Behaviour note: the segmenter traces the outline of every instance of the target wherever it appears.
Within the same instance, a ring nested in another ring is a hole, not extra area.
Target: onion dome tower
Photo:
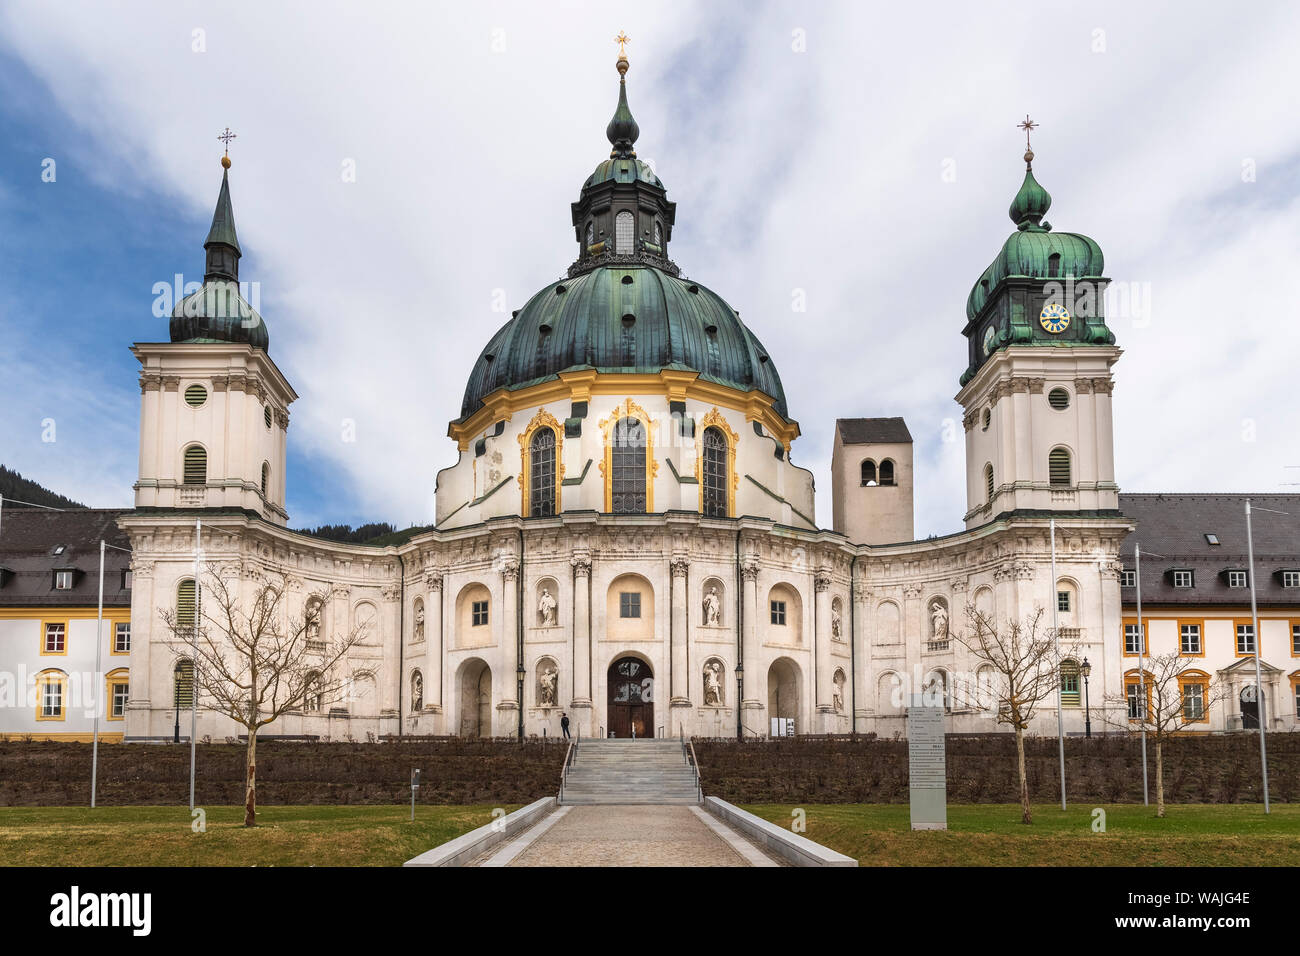
[[[223,175],[210,229],[204,244],[206,263],[202,287],[186,296],[174,307],[170,323],[170,341],[191,343],[212,342],[245,343],[266,352],[269,346],[269,333],[261,316],[245,299],[239,288],[239,261],[242,255],[236,231],[229,184],[230,157],[222,156]]]
[[[966,410],[968,509],[964,519],[970,528],[1010,515],[1072,514],[1106,518],[1118,514],[1118,488],[1115,484],[1111,410],[1112,366],[1121,354],[1104,319],[1104,260],[1100,246],[1088,236],[1054,231],[1045,218],[1052,198],[1034,176],[1028,133],[1038,125],[1026,118],[1025,174],[1008,212],[1016,228],[974,286],[967,300],[965,328],[969,358],[957,399]]]

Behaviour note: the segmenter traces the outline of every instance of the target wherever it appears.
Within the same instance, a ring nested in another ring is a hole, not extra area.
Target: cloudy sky
[[[905,415],[917,443],[917,535],[956,531],[965,507],[958,379],[965,366],[964,303],[970,287],[1012,229],[1005,211],[1023,176],[1021,118],[1033,114],[1036,177],[1053,195],[1052,224],[1097,238],[1125,307],[1109,319],[1123,349],[1115,398],[1117,478],[1126,491],[1279,491],[1300,480],[1296,389],[1300,310],[1289,297],[1300,250],[1300,6],[1293,4],[978,4],[772,3],[609,5],[466,3],[437,4],[7,3],[0,9],[0,404],[0,461],[57,491],[99,506],[129,506],[137,459],[138,389],[130,342],[165,340],[167,320],[153,316],[155,282],[201,278],[204,240],[220,181],[218,131],[235,128],[231,182],[246,279],[258,281],[274,358],[302,396],[292,409],[288,505],[293,526],[386,519],[400,526],[432,521],[435,472],[456,460],[445,426],[458,412],[467,372],[483,343],[538,288],[559,276],[575,254],[568,205],[609,147],[602,133],[617,100],[615,33],[630,34],[629,100],[642,130],[637,153],[652,162],[679,208],[671,255],[686,273],[727,297],[775,358],[802,433],[793,458],[817,475],[819,522],[830,525],[829,455],[836,416]],[[356,442],[341,441],[344,420],[355,422]]]

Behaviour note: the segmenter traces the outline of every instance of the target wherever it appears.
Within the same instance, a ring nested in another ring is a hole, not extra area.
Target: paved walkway
[[[720,820],[695,806],[591,806],[563,806],[477,863],[481,866],[650,866],[774,866],[781,865]]]

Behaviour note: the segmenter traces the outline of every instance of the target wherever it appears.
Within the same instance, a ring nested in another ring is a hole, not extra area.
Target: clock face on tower
[[[983,352],[986,357],[991,353],[994,343],[995,335],[995,331],[993,327],[989,325],[984,334],[982,344]]]
[[[1067,309],[1058,303],[1050,302],[1043,307],[1039,318],[1041,326],[1048,332],[1052,334],[1059,334],[1065,331],[1070,325],[1071,317]]]

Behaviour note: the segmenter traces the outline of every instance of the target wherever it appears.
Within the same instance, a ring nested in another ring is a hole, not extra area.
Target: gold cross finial
[[[620,57],[625,59],[625,46],[630,40],[622,30],[615,40],[619,45],[620,47]]]
[[[1034,155],[1030,146],[1030,135],[1033,129],[1037,128],[1039,124],[1033,122],[1027,113],[1024,121],[1018,124],[1018,127],[1024,130],[1026,134],[1026,145],[1025,160],[1027,164],[1031,164]]]
[[[223,142],[225,147],[225,153],[222,158],[222,166],[228,169],[230,167],[229,152],[229,144],[233,139],[237,138],[237,134],[233,133],[228,126],[217,138]]]

